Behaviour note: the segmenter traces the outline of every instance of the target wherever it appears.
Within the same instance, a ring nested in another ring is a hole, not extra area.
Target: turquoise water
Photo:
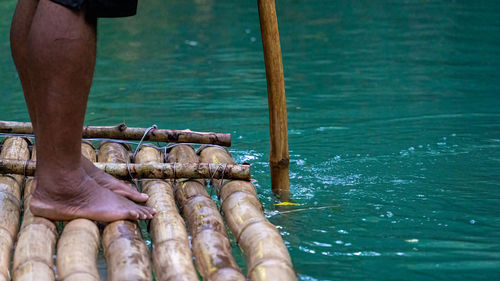
[[[99,50],[96,74],[87,113],[86,123],[96,125],[126,123],[131,126],[147,127],[153,124],[166,128],[227,132],[233,135],[232,152],[239,162],[250,162],[269,220],[278,226],[285,240],[301,280],[494,280],[500,276],[500,104],[500,1],[277,1],[286,80],[290,143],[292,200],[302,205],[281,207],[270,192],[267,97],[256,1],[141,1],[138,17],[115,20],[101,20],[99,24]],[[0,89],[1,93],[0,120],[28,121],[18,79],[9,54],[8,30],[15,0],[3,0],[0,6]]]

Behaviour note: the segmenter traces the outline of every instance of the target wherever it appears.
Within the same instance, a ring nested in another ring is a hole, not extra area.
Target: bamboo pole
[[[94,163],[95,166],[109,174],[122,179],[130,179],[130,177],[137,179],[147,178],[152,179],[163,179],[186,178],[198,179],[209,178],[250,179],[250,165],[244,165],[230,164],[224,165],[213,163],[157,163],[137,164],[111,163],[107,162],[105,163]],[[29,176],[33,176],[36,168],[36,163],[33,161],[26,161],[6,159],[0,159],[0,173],[7,173],[24,175]]]
[[[141,234],[141,232],[137,224],[130,221],[116,221],[106,226],[103,235],[103,242],[104,254],[107,264],[107,280],[112,281],[121,281],[152,280],[151,267],[147,248]]]
[[[93,221],[85,219],[76,219],[69,222],[65,225],[62,233],[57,245],[57,262],[58,280],[69,281],[100,281],[97,265],[97,259],[100,242],[100,235],[98,227]],[[82,155],[89,160],[95,162],[96,158],[95,150],[92,144],[87,142],[81,142]]]
[[[12,247],[18,231],[20,215],[21,186],[25,177],[21,175],[0,175],[0,280],[10,280],[9,267]],[[30,154],[28,144],[24,139],[17,137],[4,139],[0,155],[0,159],[5,159],[28,160]]]
[[[287,124],[286,101],[283,67],[275,3],[275,0],[258,0],[258,6],[265,63],[268,94],[270,129],[270,160],[272,191],[284,199],[288,198],[289,184],[289,162],[288,139]]]
[[[153,244],[152,256],[155,275],[157,281],[197,281],[198,279],[196,271],[193,265],[193,256],[191,251],[184,221],[178,212],[175,201],[173,191],[173,187],[168,183],[162,180],[148,180],[142,182],[142,192],[147,193],[150,199],[146,202],[147,206],[155,208],[156,213],[151,221],[150,228],[150,232]],[[135,163],[163,162],[163,158],[161,153],[158,149],[144,146],[140,149],[135,158]]]
[[[66,224],[57,245],[58,249],[57,254],[57,262],[58,280],[67,281],[99,281],[100,279],[97,267],[97,258],[100,240],[99,231],[95,223],[86,219],[75,219]]]
[[[103,234],[103,243],[104,255],[107,262],[107,281],[119,281],[152,280],[152,274],[149,254],[137,223],[123,220],[119,220],[109,224],[105,228]],[[126,163],[129,153],[125,147],[119,143],[105,142],[99,148],[98,160],[101,162],[115,162]]]
[[[27,178],[24,190],[24,210],[23,221],[18,236],[17,245],[15,249],[12,269],[14,281],[29,281],[33,280],[48,281],[55,281],[54,267],[53,257],[55,253],[55,247],[58,234],[55,223],[45,218],[34,216],[31,212],[29,206],[35,187],[35,182],[33,178]],[[36,159],[35,152],[33,149],[31,159]]]
[[[217,188],[218,194],[222,202],[221,206],[226,220],[230,229],[246,256],[248,272],[247,275],[252,281],[262,281],[279,280],[283,281],[298,280],[292,264],[290,256],[278,230],[264,216],[262,206],[258,199],[255,188],[251,182],[238,180],[214,180],[213,183]],[[201,161],[215,161],[219,163],[230,163],[234,162],[231,156],[226,150],[215,147],[205,147],[200,154]]]
[[[13,267],[13,281],[37,280],[44,281],[55,281],[55,276],[53,268],[54,265],[53,258],[55,251],[55,247],[57,236],[57,229],[54,223],[41,217],[35,217],[30,213],[25,212],[24,220],[31,220],[29,224],[23,224],[18,240],[14,256]]]
[[[95,148],[91,142],[83,141],[82,140],[81,149],[82,155],[87,159],[91,161],[92,162],[96,162],[97,160],[97,155],[95,149]]]
[[[14,255],[12,271],[14,281],[37,280],[51,281],[55,280],[55,275],[53,269],[53,256],[55,252],[55,245],[57,237],[57,230],[54,223],[41,217],[34,217],[29,211],[25,211],[24,215],[23,224],[19,233]],[[28,184],[32,184],[33,180],[30,179]],[[25,206],[29,204],[29,201],[25,201]]]
[[[201,181],[187,180],[189,181],[180,181],[175,184],[176,195],[177,201],[184,217],[187,221],[192,238],[191,240],[197,268],[204,280],[229,280],[233,281],[238,280],[246,280],[237,265],[231,253],[232,251],[230,242],[227,236],[222,218],[217,209],[216,205],[210,197]],[[198,157],[191,146],[180,145],[175,147],[170,151],[168,159],[172,162],[198,162]]]
[[[163,142],[193,143],[208,144],[214,144],[224,146],[231,146],[231,138],[230,134],[207,132],[197,132],[189,130],[180,130],[158,129],[139,128],[127,127],[124,123],[116,126],[84,126],[82,132],[82,138],[103,138],[110,139],[133,140],[141,140],[144,136],[144,141]],[[31,123],[26,122],[0,121],[0,133],[25,134],[33,134],[33,129]]]

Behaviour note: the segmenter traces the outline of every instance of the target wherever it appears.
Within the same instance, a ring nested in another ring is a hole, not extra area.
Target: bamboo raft
[[[101,280],[98,269],[97,259],[101,248],[107,265],[107,280],[226,280],[298,280],[290,256],[278,230],[265,217],[254,186],[251,182],[248,165],[237,165],[225,148],[209,144],[220,141],[218,137],[198,142],[209,143],[196,150],[191,145],[179,143],[162,151],[149,144],[140,145],[134,154],[130,146],[110,140],[102,141],[97,149],[93,146],[96,142],[82,141],[82,154],[102,169],[124,180],[134,188],[138,188],[149,195],[146,205],[156,208],[157,214],[146,224],[135,221],[116,221],[105,225],[85,219],[78,219],[67,222],[56,222],[35,216],[30,212],[29,203],[34,188],[33,179],[36,156],[30,142],[25,137],[4,137],[0,150],[0,196],[0,281],[37,280],[44,281]],[[240,268],[234,257],[231,241],[235,241],[246,257],[246,273]],[[211,183],[217,194],[218,202],[214,201],[207,191],[207,183]],[[132,138],[139,139],[150,132],[144,132]],[[225,136],[225,144],[230,143],[230,137]],[[173,141],[164,137],[161,141]]]
[[[203,147],[196,151],[189,145],[179,145],[164,153],[155,148],[144,146],[130,157],[130,148],[113,142],[102,143],[97,153],[91,143],[82,143],[82,155],[93,161],[100,161],[95,165],[120,179],[150,179],[130,182],[131,186],[140,188],[150,196],[146,204],[158,210],[146,230],[136,222],[118,221],[106,225],[102,234],[95,222],[79,218],[69,222],[55,222],[35,216],[28,209],[34,187],[35,157],[34,149],[29,150],[29,141],[21,137],[8,137],[3,140],[0,151],[0,281],[35,280],[90,281],[101,280],[97,268],[97,258],[101,244],[107,264],[107,280],[200,280],[246,280],[297,280],[289,254],[277,229],[265,217],[254,186],[250,181],[250,170],[248,166],[235,164],[228,151],[219,147]],[[272,190],[283,199],[288,197],[289,184],[288,171],[289,162],[285,88],[277,19],[274,0],[259,0],[258,4],[268,91],[271,143],[270,159]],[[189,131],[131,128],[122,124],[114,127],[84,127],[81,137],[166,142],[211,144],[231,146],[230,134],[202,133]],[[28,123],[0,121],[0,133],[19,134],[33,134],[33,127]],[[247,262],[246,277],[232,256],[232,246],[226,229],[226,225],[245,255]],[[206,190],[206,179],[210,179],[217,192],[223,216]],[[147,248],[143,235],[146,231],[152,240],[152,251]],[[54,255],[57,265],[54,269]]]

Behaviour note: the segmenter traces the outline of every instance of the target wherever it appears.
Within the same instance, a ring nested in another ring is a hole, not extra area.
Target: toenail
[[[143,193],[140,195],[144,198],[149,198],[149,196],[147,194]]]

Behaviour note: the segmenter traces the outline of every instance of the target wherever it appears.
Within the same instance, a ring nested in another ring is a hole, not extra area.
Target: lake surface
[[[249,161],[269,220],[280,229],[301,280],[494,280],[500,273],[500,1],[303,1],[283,0],[277,2],[287,93],[291,166],[290,182],[293,201],[300,206],[280,206],[270,191],[267,92],[256,1],[141,1],[138,16],[125,19],[102,19],[99,24],[98,61],[85,124],[108,125],[125,121],[129,126],[149,127],[152,123],[164,128],[227,132],[233,135],[232,152],[238,162]],[[8,31],[15,0],[2,0],[0,6],[0,81],[0,120],[28,121],[28,117],[17,75],[10,57]],[[244,260],[236,249],[238,263],[244,267]]]

